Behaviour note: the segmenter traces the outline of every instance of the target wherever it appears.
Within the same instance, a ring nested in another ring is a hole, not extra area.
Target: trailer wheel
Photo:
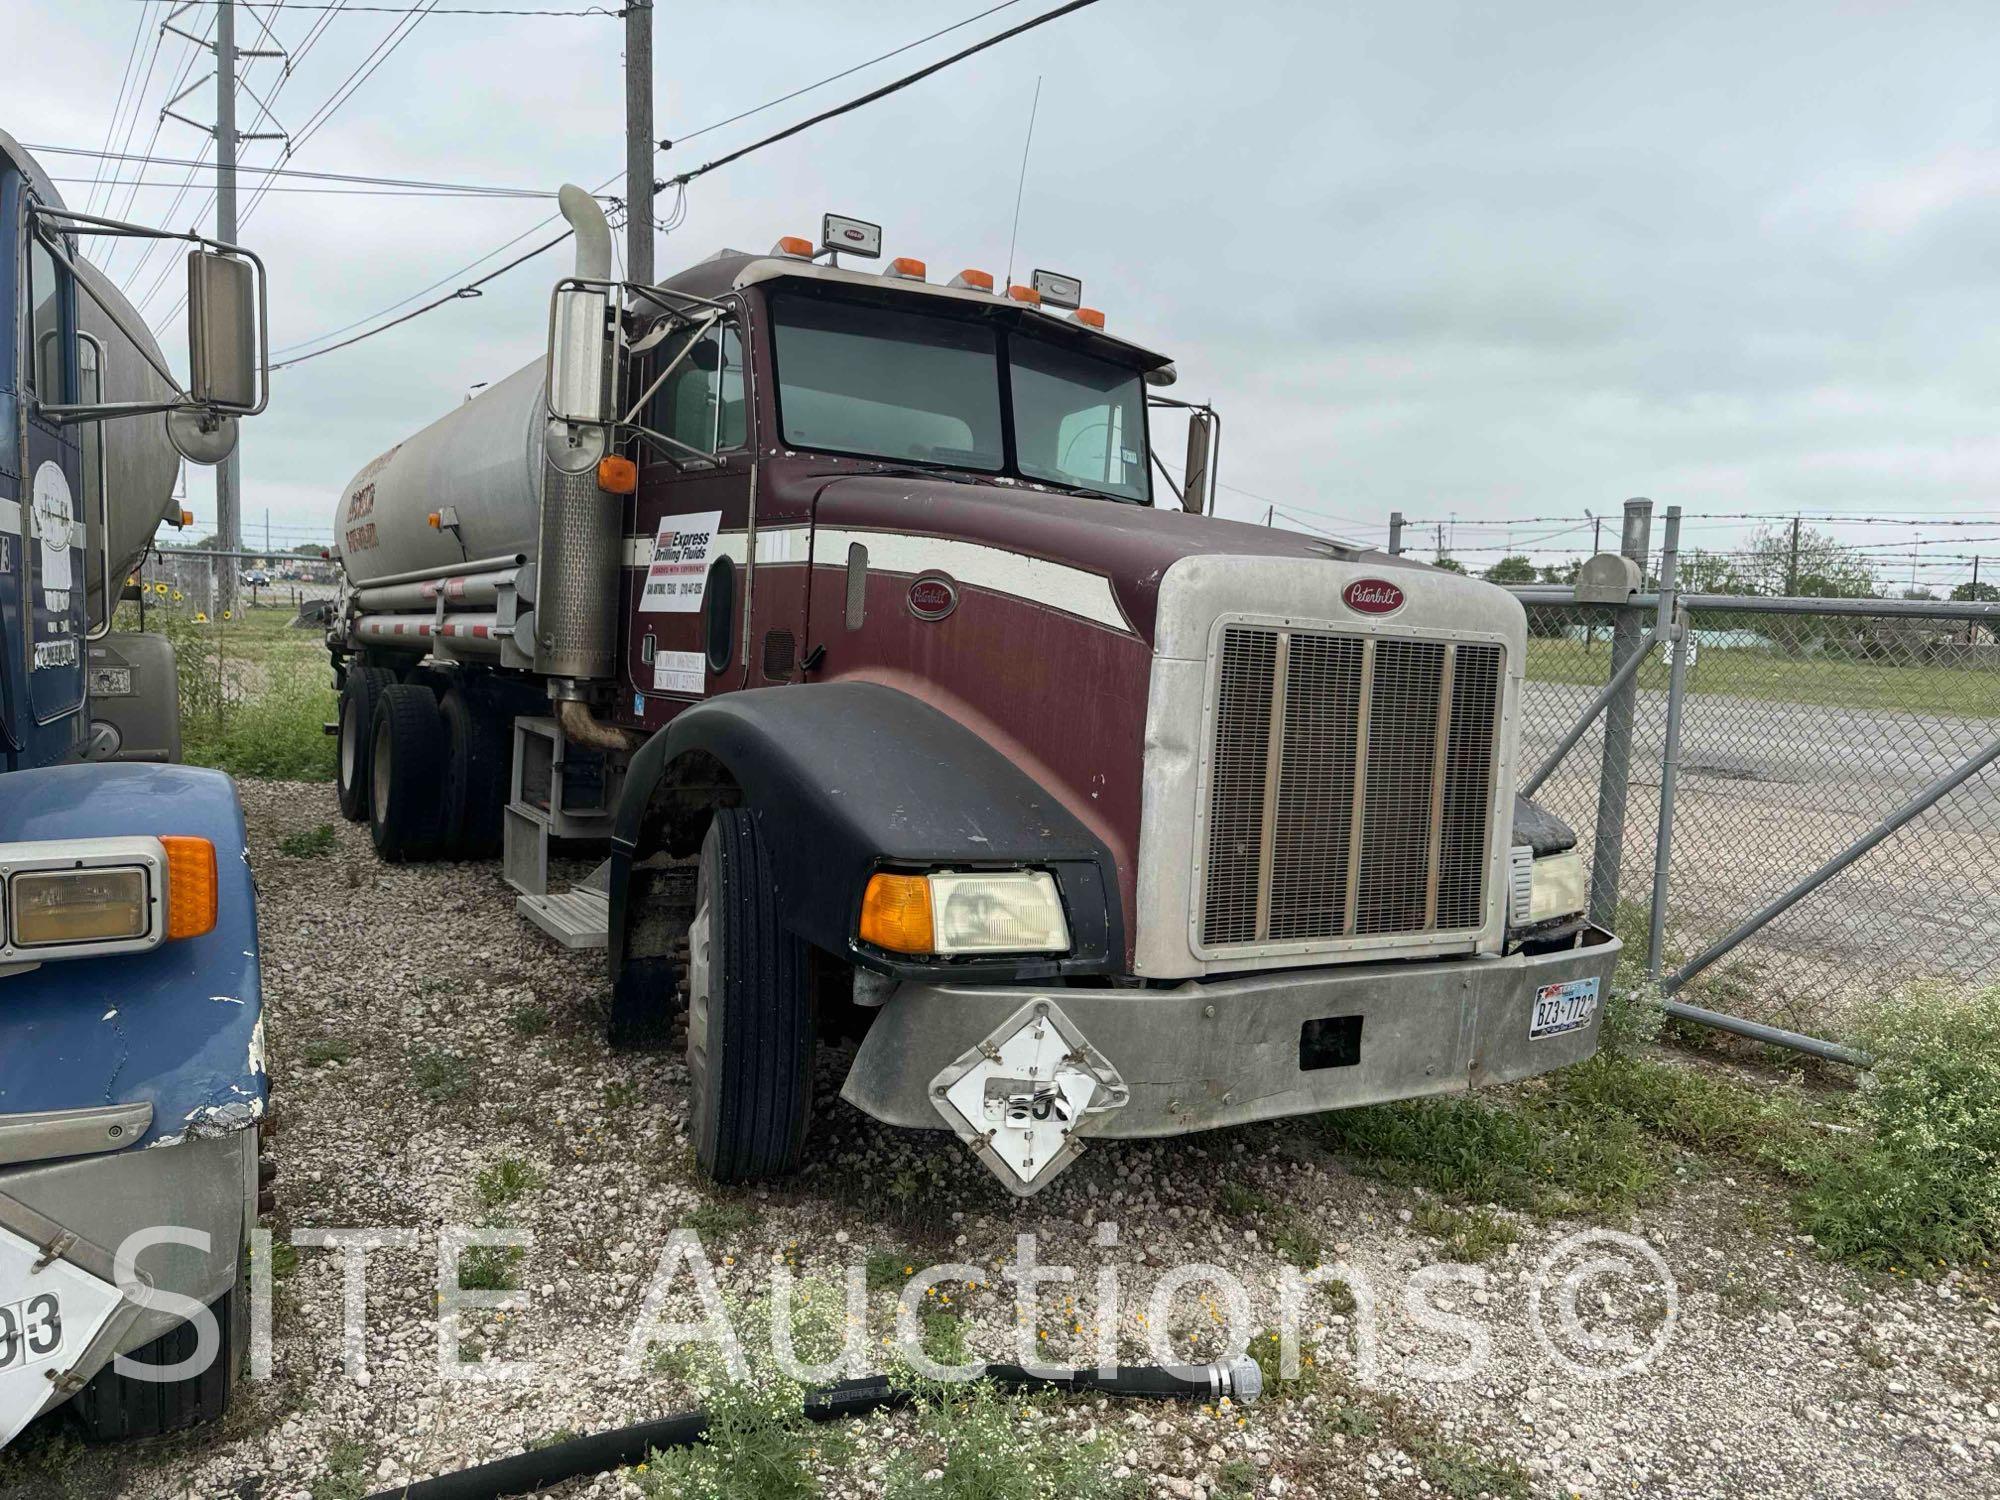
[[[210,1304],[220,1344],[207,1369],[184,1380],[165,1382],[144,1381],[123,1375],[108,1364],[86,1383],[66,1407],[69,1418],[87,1442],[110,1442],[150,1438],[221,1418],[230,1404],[246,1345],[247,1326],[238,1314],[246,1287],[240,1273],[235,1288]],[[193,1323],[181,1323],[124,1357],[145,1365],[175,1365],[198,1353],[198,1332]]]
[[[370,759],[370,826],[376,849],[384,859],[397,862],[425,860],[436,856],[444,829],[442,798],[444,731],[436,700],[427,686],[394,683],[383,690],[375,717]]]
[[[366,820],[369,813],[370,757],[374,716],[382,690],[396,681],[393,671],[350,661],[346,670],[338,707],[337,762],[337,794],[342,815],[353,823]]]
[[[814,1038],[807,945],[782,926],[769,854],[749,809],[724,807],[716,812],[703,844],[689,942],[688,1054],[697,1163],[705,1175],[718,1182],[743,1182],[780,1175],[794,1169],[800,1160],[811,1107]]]
[[[476,698],[461,684],[446,691],[441,704],[441,719],[446,748],[443,765],[444,853],[453,858],[476,859],[491,858],[500,852],[511,755],[511,724],[492,703]]]
[[[423,686],[441,701],[448,690],[453,686],[454,674],[447,670],[421,663],[408,667],[399,679],[407,684]]]

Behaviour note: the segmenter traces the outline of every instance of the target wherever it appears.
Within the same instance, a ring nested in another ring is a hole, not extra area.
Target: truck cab
[[[1016,1193],[1039,1191],[1093,1138],[1160,1135],[1516,1079],[1589,1056],[1617,940],[1584,920],[1573,836],[1512,795],[1526,620],[1504,590],[1360,547],[1212,517],[1214,414],[1164,396],[1176,374],[1167,357],[1113,336],[1067,275],[1002,289],[976,268],[938,277],[908,257],[861,270],[843,221],[829,216],[820,244],[784,238],[766,255],[723,251],[652,288],[621,285],[588,263],[552,291],[548,357],[514,376],[544,462],[536,526],[500,536],[464,441],[419,484],[408,452],[443,453],[446,428],[471,436],[478,401],[365,468],[343,497],[347,569],[366,573],[339,634],[524,678],[548,703],[513,744],[506,866],[528,913],[552,932],[591,910],[611,959],[613,1040],[661,1039],[684,1009],[699,1162],[722,1181],[766,1176],[797,1163],[810,1113],[813,1037],[838,1020],[862,1032],[842,1095],[878,1120],[956,1133]],[[367,548],[395,544],[400,564],[428,560],[421,525],[468,557],[517,556],[490,617],[436,589],[433,617],[381,615],[415,572],[383,579]],[[525,882],[536,831],[584,832],[595,797],[607,862],[581,892],[546,899]],[[1180,485],[1153,450],[1159,413],[1191,427]],[[464,487],[435,507],[445,472]]]
[[[193,236],[194,323],[210,344],[192,351],[190,388],[173,381],[148,330],[84,254],[90,235],[151,232],[69,212],[32,156],[0,133],[0,634],[0,1446],[40,1413],[65,1406],[87,1436],[151,1435],[222,1411],[248,1319],[238,1281],[257,1207],[257,1125],[266,1103],[255,913],[240,810],[227,777],[182,766],[93,761],[90,643],[104,638],[126,570],[125,538],[152,535],[174,472],[170,437],[210,452],[235,418],[258,409],[261,283],[248,301],[243,253]],[[226,356],[224,324],[245,335]]]

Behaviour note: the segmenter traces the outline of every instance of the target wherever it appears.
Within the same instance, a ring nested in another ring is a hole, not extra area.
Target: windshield
[[[782,437],[787,446],[991,472],[1005,472],[1143,502],[1149,499],[1145,467],[1143,387],[1138,371],[988,323],[816,297],[785,295],[771,299]],[[1003,402],[1002,355],[1006,358],[1011,403]]]

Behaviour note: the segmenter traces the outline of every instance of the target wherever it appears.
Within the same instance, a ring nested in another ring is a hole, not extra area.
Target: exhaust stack
[[[574,230],[576,241],[574,275],[580,278],[607,280],[612,276],[612,238],[607,220],[598,202],[585,190],[575,184],[565,183],[559,188],[558,201],[561,214]]]

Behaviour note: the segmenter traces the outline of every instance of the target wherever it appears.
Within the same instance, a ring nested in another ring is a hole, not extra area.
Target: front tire
[[[693,1131],[697,1163],[704,1175],[722,1184],[776,1177],[797,1168],[811,1111],[814,1041],[808,946],[783,926],[768,849],[748,808],[722,808],[716,812],[703,843],[689,941],[688,1061],[693,1101]]]
[[[240,1274],[234,1289],[210,1304],[220,1344],[206,1369],[186,1379],[169,1382],[142,1381],[118,1373],[114,1365],[107,1365],[89,1380],[67,1406],[68,1415],[85,1440],[94,1443],[150,1438],[221,1418],[227,1410],[235,1388],[247,1338],[247,1288]],[[198,1331],[192,1322],[181,1323],[125,1357],[145,1365],[176,1365],[198,1353]]]
[[[384,689],[376,713],[370,753],[370,826],[377,853],[391,862],[421,861],[436,857],[444,831],[442,785],[444,730],[437,702],[427,685],[395,684]]]
[[[369,815],[370,759],[375,713],[382,691],[396,681],[393,671],[352,662],[346,669],[338,706],[337,756],[336,777],[339,806],[344,817],[351,822],[365,821]]]

